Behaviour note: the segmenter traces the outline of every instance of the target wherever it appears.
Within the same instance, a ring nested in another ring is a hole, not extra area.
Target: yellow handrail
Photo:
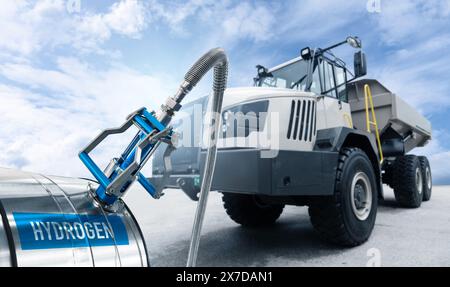
[[[371,133],[371,125],[375,126],[375,131],[376,139],[379,151],[380,159],[380,163],[382,163],[384,159],[383,155],[379,133],[377,123],[374,107],[373,100],[370,88],[371,87],[367,84],[364,85],[365,100],[366,120],[367,132]],[[370,105],[372,117],[372,121],[370,121],[369,112],[369,102],[370,100]]]

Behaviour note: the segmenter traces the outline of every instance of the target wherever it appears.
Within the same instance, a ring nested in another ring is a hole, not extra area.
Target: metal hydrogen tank
[[[214,68],[214,77],[209,134],[209,142],[199,201],[195,217],[187,265],[195,267],[202,225],[216,159],[216,146],[224,91],[226,87],[228,61],[223,49],[215,48],[203,55],[188,71],[174,96],[168,98],[159,112],[149,111],[143,107],[130,115],[121,127],[104,130],[79,153],[79,157],[96,180],[50,176],[7,169],[0,169],[0,266],[149,266],[149,262],[145,242],[138,224],[122,198],[136,180],[153,198],[158,199],[162,194],[162,190],[156,188],[140,171],[162,142],[167,143],[165,153],[165,171],[168,176],[171,171],[170,154],[176,147],[176,134],[169,125],[173,116],[181,107],[181,102],[184,98],[209,70]],[[101,169],[89,155],[108,135],[123,133],[133,126],[139,130],[120,156],[112,159],[107,167]]]
[[[0,266],[4,267],[9,266],[148,266],[148,259],[143,236],[135,219],[128,208],[123,202],[115,213],[107,212],[97,203],[88,187],[95,188],[97,184],[89,180],[60,177],[53,177],[7,169],[0,169],[0,210],[2,219],[0,223]]]

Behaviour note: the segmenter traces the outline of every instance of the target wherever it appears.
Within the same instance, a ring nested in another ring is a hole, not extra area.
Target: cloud
[[[0,38],[0,48],[13,52],[17,52],[23,54],[29,54],[41,46],[41,41],[39,36],[42,32],[39,30],[34,31],[35,25],[40,25],[43,20],[39,15],[49,14],[61,12],[62,6],[57,4],[56,2],[52,5],[48,1],[37,3],[35,7],[32,7],[27,1],[4,1],[0,10]]]
[[[27,56],[41,51],[45,48],[53,49],[62,46],[73,47],[84,52],[102,52],[99,45],[110,39],[113,33],[133,38],[139,38],[141,31],[147,27],[147,15],[144,5],[136,0],[124,0],[114,4],[110,7],[107,13],[93,13],[82,9],[80,13],[72,14],[67,11],[66,0],[43,0],[41,1],[4,1],[0,13],[0,49],[14,55],[21,54]]]
[[[6,167],[19,168],[32,171],[66,175],[84,173],[77,161],[76,153],[89,138],[93,128],[98,124],[98,120],[93,121],[92,117],[85,117],[68,112],[61,108],[48,106],[40,107],[34,104],[36,99],[42,99],[42,95],[36,94],[17,88],[4,85],[0,85],[0,99],[2,103],[0,107],[0,117],[2,124],[0,128],[1,135],[0,140],[0,145],[3,151],[0,157],[1,166]]]
[[[149,3],[148,8],[154,16],[156,18],[165,23],[169,26],[172,31],[179,35],[184,35],[189,32],[187,32],[185,26],[185,21],[190,17],[195,15],[200,9],[205,8],[209,9],[213,7],[215,1],[201,0],[192,0],[184,2],[163,2],[155,0],[151,0]]]
[[[146,13],[144,5],[136,0],[128,0],[113,4],[108,14],[103,15],[104,20],[107,25],[114,31],[123,35],[129,36],[135,38],[140,37],[140,32],[145,29],[147,25],[146,18]]]
[[[111,110],[115,112],[119,112],[124,109],[139,108],[139,104],[144,100],[151,103],[152,100],[150,96],[153,93],[162,94],[166,94],[165,88],[169,80],[164,80],[141,74],[124,66],[118,65],[113,65],[110,69],[104,70],[100,70],[74,58],[59,57],[57,60],[57,69],[45,69],[39,68],[25,64],[6,64],[0,65],[0,74],[6,78],[16,83],[36,89],[47,91],[49,96],[54,95],[66,101],[65,95],[68,95],[71,101],[70,105],[66,105],[67,108],[85,110],[91,106],[95,111],[104,112]],[[88,102],[84,101],[96,100],[98,105],[93,106]]]
[[[401,1],[383,1],[381,7],[381,12],[378,18],[378,24],[381,37],[384,42],[390,44],[405,44],[405,42],[416,42],[422,38],[430,35],[434,35],[439,30],[446,31],[448,26],[448,17],[450,14],[450,1],[446,0],[429,1],[421,0],[405,0]]]
[[[0,84],[0,135],[0,145],[3,151],[0,157],[0,165],[33,171],[65,175],[87,175],[77,157],[79,150],[104,128],[120,125],[129,113],[141,107],[144,102],[148,108],[157,108],[160,101],[176,88],[169,83],[176,82],[169,77],[145,75],[120,65],[113,65],[102,71],[76,59],[60,57],[57,61],[57,68],[50,70],[23,64],[4,64],[0,66],[0,74],[14,84]],[[120,150],[129,138],[116,138],[98,151],[97,157],[103,164]],[[159,95],[155,101],[154,95]]]
[[[248,39],[256,41],[256,42],[270,39],[273,35],[273,28],[276,23],[273,11],[271,11],[263,5],[256,5],[254,6],[247,2],[239,4],[231,9],[224,13],[221,27],[225,36],[230,39],[234,39],[236,41],[240,39]]]
[[[450,183],[449,175],[450,163],[449,165],[450,159],[450,151],[443,151],[441,152],[435,153],[428,155],[428,157],[432,171],[433,181],[436,184],[442,184],[449,185]]]
[[[450,99],[447,92],[450,87],[447,77],[450,73],[450,60],[441,57],[450,46],[450,35],[439,36],[437,39],[432,39],[420,45],[406,49],[401,50],[392,55],[387,55],[385,61],[376,64],[371,74],[394,92],[401,96],[411,104],[425,114],[431,114],[441,112],[450,107]],[[435,46],[438,42],[440,46]]]
[[[356,23],[362,18],[367,16],[366,5],[366,1],[356,0],[341,1],[329,0],[319,1],[308,0],[304,1],[293,1],[279,9],[284,12],[277,19],[276,29],[278,29],[278,34],[282,35],[284,41],[293,42],[304,41],[313,41],[325,37],[334,36],[348,30],[351,23]]]
[[[225,1],[220,2],[208,0],[193,0],[185,2],[170,2],[166,3],[158,1],[151,1],[148,7],[154,17],[167,24],[171,30],[177,34],[185,37],[190,35],[190,29],[187,27],[194,22],[203,27],[208,27],[207,32],[203,29],[202,33],[207,33],[208,37],[215,39],[219,38],[224,42],[236,42],[243,39],[259,42],[267,40],[272,37],[273,29],[275,22],[275,14],[273,10],[274,6],[264,2],[247,2]]]
[[[432,170],[433,182],[437,184],[450,184],[450,151],[443,146],[443,142],[448,141],[450,138],[448,131],[444,130],[437,130],[439,129],[433,131],[433,139],[424,147],[413,151],[414,154],[423,155],[428,157],[430,164]]]

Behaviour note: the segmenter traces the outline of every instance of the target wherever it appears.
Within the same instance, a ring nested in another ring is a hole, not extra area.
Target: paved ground
[[[375,228],[369,241],[361,246],[348,249],[337,248],[320,240],[310,224],[306,207],[287,207],[276,225],[270,228],[251,230],[242,228],[230,220],[223,209],[220,194],[211,193],[208,205],[198,261],[198,266],[366,266],[368,261],[373,262],[379,257],[382,266],[450,266],[450,186],[435,186],[431,201],[423,203],[419,209],[405,209],[397,206],[391,190],[385,188],[386,200],[379,208]],[[128,193],[126,200],[135,214],[144,232],[149,251],[150,261],[153,266],[183,266],[186,261],[192,224],[196,203],[191,201],[179,190],[168,190],[163,198],[158,201],[150,198],[143,190]]]

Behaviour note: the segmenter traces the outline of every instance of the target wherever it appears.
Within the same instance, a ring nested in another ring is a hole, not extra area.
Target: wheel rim
[[[372,188],[370,184],[370,181],[367,175],[363,172],[359,172],[355,174],[355,175],[352,181],[351,190],[351,197],[352,209],[354,214],[358,219],[362,221],[368,218],[371,210],[372,204]]]
[[[430,190],[432,186],[431,177],[431,172],[429,167],[426,167],[426,182],[428,190]]]
[[[416,188],[419,194],[422,194],[423,188],[423,181],[421,172],[419,166],[416,170],[416,177],[415,175],[416,181]]]

